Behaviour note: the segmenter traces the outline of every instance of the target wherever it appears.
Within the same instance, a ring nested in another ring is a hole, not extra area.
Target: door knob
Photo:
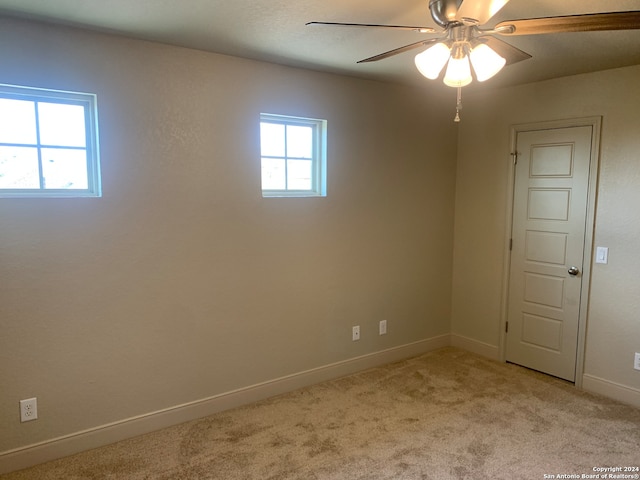
[[[577,276],[580,272],[579,268],[575,266],[571,266],[568,270],[568,273],[573,276]]]

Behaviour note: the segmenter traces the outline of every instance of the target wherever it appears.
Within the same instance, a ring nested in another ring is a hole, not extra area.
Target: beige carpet
[[[5,480],[140,479],[307,479],[520,479],[573,478],[596,474],[594,467],[640,466],[640,410],[605,398],[577,391],[571,384],[512,365],[500,364],[454,348],[448,348],[283,395],[278,397],[1,477]]]

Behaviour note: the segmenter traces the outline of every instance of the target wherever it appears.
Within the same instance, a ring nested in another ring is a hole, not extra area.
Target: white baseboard
[[[596,393],[633,406],[640,408],[640,390],[587,374],[583,374],[582,389],[589,392]]]
[[[104,425],[12,450],[0,453],[0,474],[6,473],[109,444],[146,433],[182,423],[318,383],[388,363],[404,359],[451,345],[450,334],[440,336],[377,352],[301,372],[185,404]]]
[[[493,360],[500,361],[500,354],[499,347],[475,340],[470,338],[455,334],[451,334],[451,346],[459,348],[489,358]]]

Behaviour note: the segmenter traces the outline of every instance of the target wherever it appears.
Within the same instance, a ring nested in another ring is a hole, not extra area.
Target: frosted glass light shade
[[[450,52],[449,48],[443,43],[438,43],[419,54],[415,58],[415,63],[417,68],[422,75],[432,80],[437,78],[449,58]]]
[[[492,77],[502,69],[506,63],[506,60],[485,44],[480,44],[471,50],[470,57],[477,80],[480,82],[484,81]]]
[[[448,86],[453,87],[464,87],[472,82],[471,72],[468,55],[461,58],[451,58],[449,61],[443,82]]]

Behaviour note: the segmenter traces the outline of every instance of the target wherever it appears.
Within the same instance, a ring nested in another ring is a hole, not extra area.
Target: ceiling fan
[[[546,34],[555,33],[640,29],[640,11],[613,12],[510,20],[503,21],[491,28],[481,28],[510,0],[429,0],[429,12],[440,31],[431,27],[417,26],[324,22],[312,21],[306,25],[314,25],[378,28],[414,31],[420,33],[437,33],[438,37],[417,42],[361,60],[357,63],[373,62],[422,47],[429,47],[415,57],[415,64],[422,75],[433,80],[439,78],[446,65],[443,81],[447,86],[458,88],[458,100],[455,121],[459,121],[459,111],[461,107],[461,87],[473,82],[472,69],[477,81],[482,82],[494,76],[506,65],[512,64],[531,58],[529,54],[495,37],[495,35],[506,36]]]

